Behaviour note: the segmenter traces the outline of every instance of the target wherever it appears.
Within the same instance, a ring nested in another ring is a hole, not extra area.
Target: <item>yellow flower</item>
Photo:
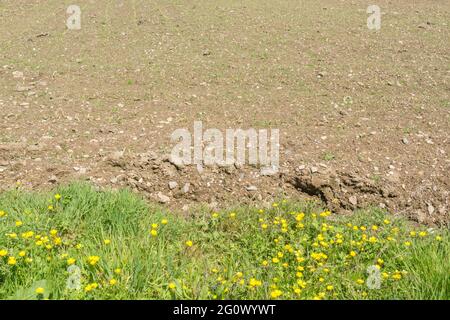
[[[89,256],[88,259],[88,263],[93,266],[97,264],[97,263],[100,259],[100,257],[98,256]]]
[[[4,217],[7,216],[6,212],[2,210],[0,210],[0,217]]]
[[[34,233],[33,231],[29,231],[21,234],[22,238],[27,239],[33,237]]]
[[[378,260],[377,258],[377,262],[379,265],[383,265],[384,264],[384,260],[380,258]]]
[[[26,257],[25,262],[30,263],[34,260],[31,258],[27,258]]]
[[[26,252],[24,251],[20,251],[19,254],[20,257],[24,257],[26,254]]]
[[[154,229],[153,228],[150,232],[150,233],[152,237],[156,237],[158,234],[158,232]]]
[[[435,239],[437,241],[442,241],[442,237],[438,236],[436,236]]]
[[[394,273],[396,274],[392,275],[392,279],[396,280],[397,281],[401,279],[402,277],[403,276],[399,273]]]
[[[281,296],[282,295],[282,291],[277,289],[275,290],[270,293],[271,297],[271,298],[275,299]]]
[[[364,284],[364,280],[362,279],[358,279],[357,278],[356,283],[360,285]]]
[[[350,254],[351,257],[354,257],[358,254],[354,251],[351,251]]]
[[[87,284],[89,285],[85,286],[84,290],[86,291],[84,292],[89,292],[93,290],[94,289],[91,284]]]
[[[60,245],[62,243],[62,239],[58,237],[56,237],[53,242],[54,242],[55,245]]]
[[[314,295],[313,300],[322,300],[325,296],[326,294],[324,292],[319,292],[321,293],[317,293],[319,294],[315,296]]]
[[[112,287],[113,286],[117,284],[117,280],[115,279],[111,279],[110,281],[109,279],[109,283]]]
[[[0,257],[3,257],[7,255],[8,253],[8,251],[4,249],[0,250]]]
[[[405,241],[404,244],[406,246],[411,246],[411,242],[407,241]]]
[[[191,247],[193,246],[193,242],[190,240],[189,240],[185,242],[186,246]]]
[[[76,249],[80,249],[84,247],[83,246],[82,244],[78,244],[76,246],[75,245]]]
[[[166,219],[162,219],[161,222],[162,225],[166,225],[168,222],[168,220]]]
[[[263,229],[267,229],[268,225],[266,224],[262,224],[261,227]]]
[[[17,238],[17,234],[15,233],[11,233],[7,234],[7,236],[13,239],[16,239]]]
[[[297,283],[300,287],[304,289],[305,287],[306,289],[307,284],[304,280],[300,279],[299,280],[298,278]]]
[[[169,283],[168,287],[170,288],[168,289],[174,290],[176,288],[176,284],[172,282],[170,283]]]
[[[72,265],[77,261],[73,258],[69,258],[68,260],[67,258],[67,265]]]
[[[423,231],[421,232],[419,232],[419,236],[422,237],[423,237],[427,236],[427,232]]]
[[[331,291],[335,288],[331,285],[329,285],[325,288],[329,291]]]
[[[213,218],[218,218],[219,216],[220,215],[216,212],[213,212],[212,215]]]
[[[272,259],[273,264],[274,263],[278,263],[279,261],[279,259],[275,257],[273,258]]]
[[[382,221],[384,222],[383,223],[387,225],[390,224],[390,220],[386,219]]]
[[[114,271],[115,274],[121,274],[122,270],[120,268],[116,268]]]
[[[38,246],[42,246],[43,245],[43,241],[41,240],[39,240],[34,243]]]
[[[15,257],[10,256],[8,259],[7,264],[10,265],[16,265],[17,261]]]
[[[236,217],[236,213],[233,212],[229,214],[229,216],[232,220],[233,219]]]
[[[40,294],[40,295],[44,294],[45,290],[43,289],[45,288],[40,287],[36,288],[35,292],[36,294]]]
[[[369,242],[372,243],[376,243],[377,242],[377,238],[373,236],[369,238]]]
[[[109,245],[111,242],[111,240],[109,239],[104,239],[104,241],[103,241],[105,245]]]
[[[265,259],[262,263],[263,266],[267,266],[268,265],[268,261],[266,260]]]
[[[415,237],[416,236],[416,232],[415,231],[411,231],[410,234],[411,237]]]
[[[61,199],[61,195],[59,194],[55,194],[54,198],[57,200],[60,200]]]
[[[57,235],[57,230],[56,229],[52,229],[51,231],[50,229],[50,235],[55,236]]]
[[[378,230],[378,226],[377,225],[373,225],[371,229],[374,231],[377,231]]]
[[[51,205],[49,205],[48,208],[49,211],[53,211],[54,209],[55,208]]]
[[[158,224],[154,223],[151,225],[152,229],[157,229],[158,228]]]
[[[325,211],[319,214],[321,217],[327,217],[332,213],[329,211]]]
[[[15,222],[16,227],[19,227],[23,225],[23,222],[19,220]]]
[[[249,285],[250,287],[254,287],[261,286],[262,284],[262,282],[258,280],[254,279],[256,278],[251,278],[249,281]]]

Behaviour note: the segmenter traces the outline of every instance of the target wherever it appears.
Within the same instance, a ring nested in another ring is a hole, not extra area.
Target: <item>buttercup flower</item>
[[[35,292],[36,294],[40,294],[40,295],[44,294],[45,290],[45,289],[41,287],[37,287],[39,288],[36,288]]]
[[[88,259],[88,263],[93,266],[97,264],[97,263],[100,259],[100,257],[98,256],[89,256]]]

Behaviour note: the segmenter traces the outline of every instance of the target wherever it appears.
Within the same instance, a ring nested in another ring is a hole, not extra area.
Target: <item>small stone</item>
[[[34,87],[28,86],[17,86],[16,89],[17,92],[22,92],[29,91]]]
[[[24,75],[23,72],[19,71],[15,71],[12,73],[14,78],[23,78]]]
[[[182,189],[182,193],[186,194],[187,193],[189,192],[190,188],[190,183],[186,183],[183,187]]]
[[[317,173],[318,172],[318,168],[314,166],[310,168],[311,173]]]
[[[275,168],[269,167],[263,167],[262,169],[261,167],[260,174],[263,176],[269,176],[274,175],[279,171]]]
[[[252,185],[248,186],[245,188],[247,191],[257,191],[258,189],[256,186]]]
[[[427,205],[427,209],[430,216],[431,215],[433,214],[435,210],[434,206],[430,203]]]
[[[406,145],[410,144],[409,143],[409,141],[406,137],[402,139],[402,143]]]
[[[351,196],[349,197],[349,201],[352,205],[356,206],[358,201],[357,202],[357,197],[355,196]]]
[[[177,157],[173,157],[171,155],[168,159],[169,162],[176,167],[177,170],[182,170],[185,166],[185,165],[182,160]]]
[[[170,190],[172,190],[176,188],[177,188],[178,184],[178,183],[174,181],[170,181],[168,185]]]
[[[163,192],[159,192],[157,195],[157,197],[159,202],[164,204],[170,202],[170,198],[162,193]]]
[[[54,175],[52,175],[52,177],[51,175],[48,181],[48,182],[52,183],[56,183],[58,180],[58,178]]]

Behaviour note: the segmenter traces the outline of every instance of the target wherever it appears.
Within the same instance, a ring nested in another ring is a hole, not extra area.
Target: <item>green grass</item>
[[[415,227],[401,218],[386,215],[377,209],[357,212],[351,216],[341,216],[325,213],[312,202],[296,203],[281,201],[266,209],[239,207],[216,213],[200,210],[194,216],[183,217],[147,203],[137,196],[125,190],[100,192],[85,184],[73,184],[58,189],[53,193],[36,193],[14,190],[0,194],[0,243],[0,295],[2,299],[204,299],[264,299],[277,297],[283,299],[450,299],[450,279],[448,274],[450,251],[448,230],[428,230],[424,227]],[[373,280],[366,268],[379,264],[381,285],[379,289],[369,289],[365,282]],[[80,269],[80,290],[67,288],[68,280],[77,276],[68,264],[68,259],[76,259],[73,265]],[[89,264],[89,256],[99,257],[98,262]],[[43,293],[36,293],[36,288],[43,288]],[[61,194],[61,199],[55,199],[55,194]],[[156,229],[155,237],[149,232]],[[373,225],[379,226],[377,230],[372,230]],[[415,229],[415,237],[409,233]]]

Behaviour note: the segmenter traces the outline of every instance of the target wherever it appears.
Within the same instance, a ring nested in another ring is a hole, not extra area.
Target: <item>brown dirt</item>
[[[77,1],[82,10],[82,30],[68,31],[65,25],[67,1],[20,1],[0,2],[0,179],[2,189],[12,188],[17,181],[27,188],[46,188],[75,179],[87,179],[100,186],[129,186],[153,200],[165,202],[173,208],[184,208],[201,202],[214,207],[239,202],[267,202],[279,196],[318,198],[335,211],[346,211],[371,205],[380,206],[423,223],[448,223],[450,219],[449,135],[450,123],[450,1],[377,1],[383,12],[381,30],[377,33],[366,28],[366,1],[197,1],[184,3],[177,1]],[[170,135],[176,128],[191,128],[195,120],[201,120],[206,128],[279,128],[281,139],[281,172],[275,176],[261,176],[256,167],[206,168],[201,174],[193,167],[178,169],[166,159],[171,149]],[[177,182],[177,186],[170,191],[169,182]]]

